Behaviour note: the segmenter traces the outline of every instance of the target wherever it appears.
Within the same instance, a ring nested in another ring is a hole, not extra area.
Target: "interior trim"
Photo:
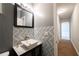
[[[72,39],[71,42],[76,51],[78,56],[79,56],[79,53]]]

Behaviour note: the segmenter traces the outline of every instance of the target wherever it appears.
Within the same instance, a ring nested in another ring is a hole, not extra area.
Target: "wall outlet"
[[[48,36],[48,32],[46,32],[45,31],[44,36]]]

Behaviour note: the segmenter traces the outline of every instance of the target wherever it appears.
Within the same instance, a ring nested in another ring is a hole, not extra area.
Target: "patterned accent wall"
[[[20,41],[25,39],[25,36],[29,36],[29,37],[34,39],[34,28],[23,28],[17,27],[13,27],[13,44],[14,46]]]
[[[54,51],[53,42],[54,37],[53,39],[53,26],[42,26],[40,27],[35,27],[34,29],[30,28],[21,28],[13,27],[13,45],[15,46],[19,41],[24,40],[25,35],[26,36],[30,36],[28,37],[41,41],[43,43],[42,46],[43,53],[42,51],[44,57],[45,56],[50,56],[54,55]]]
[[[34,33],[35,39],[41,41],[43,43],[42,48],[43,52],[43,56],[50,56],[54,55],[54,51],[53,53],[54,49],[53,44],[53,38],[54,40],[53,35],[53,26],[49,26],[45,27],[47,26],[44,27],[40,26],[42,27],[38,27],[34,28]]]

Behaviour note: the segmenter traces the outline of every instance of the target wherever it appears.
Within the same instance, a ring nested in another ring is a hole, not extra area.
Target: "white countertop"
[[[35,46],[33,46],[30,48],[23,48],[23,46],[21,45],[17,47],[18,46],[14,46],[13,48],[17,54],[19,56],[32,49],[41,44],[42,44],[42,42],[38,42]]]

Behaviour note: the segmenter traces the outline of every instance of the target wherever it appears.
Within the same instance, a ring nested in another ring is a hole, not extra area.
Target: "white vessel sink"
[[[38,41],[33,39],[29,39],[29,40],[22,41],[20,42],[28,48],[34,47],[38,42]]]

